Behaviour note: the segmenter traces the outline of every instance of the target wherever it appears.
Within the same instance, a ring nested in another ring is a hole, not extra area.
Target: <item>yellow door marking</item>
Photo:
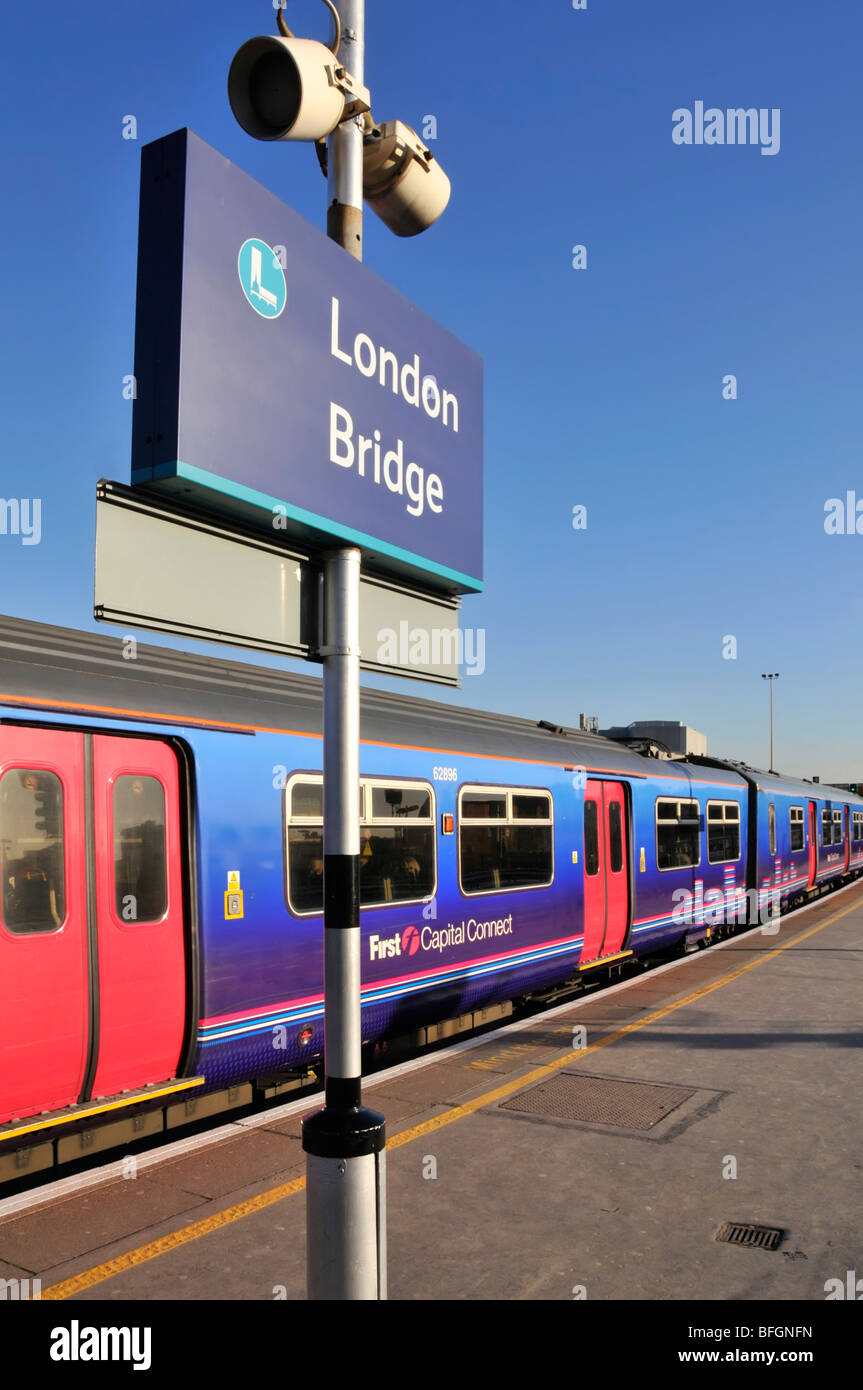
[[[578,967],[579,971],[586,971],[611,964],[632,956],[633,954],[632,950],[626,950],[615,954],[604,957],[600,957],[596,959]]]
[[[768,951],[717,980],[626,1025],[582,1049],[570,1050],[560,1057],[475,1098],[400,1133],[387,1142],[388,1152],[397,1149],[491,1105],[565,1067],[695,1002],[804,941],[860,907],[860,900],[780,946]],[[303,1176],[228,1208],[221,1212],[153,1241],[43,1290],[42,1300],[63,1300],[257,1212],[304,1189],[307,1181]]]
[[[170,1085],[158,1086],[154,1090],[137,1092],[129,1096],[85,1107],[70,1113],[48,1118],[40,1118],[34,1122],[13,1128],[4,1128],[0,1134],[0,1140],[6,1140],[27,1134],[40,1132],[50,1128],[72,1123],[98,1115],[105,1114],[124,1107],[145,1103],[195,1087],[202,1086],[205,1082],[205,1077],[201,1076],[176,1082]]]

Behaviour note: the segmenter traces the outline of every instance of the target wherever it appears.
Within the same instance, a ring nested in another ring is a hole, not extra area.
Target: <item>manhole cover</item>
[[[756,1248],[771,1251],[777,1249],[785,1234],[783,1229],[749,1223],[724,1222],[714,1235],[715,1241],[751,1248]]]
[[[690,1088],[611,1079],[606,1077],[563,1073],[549,1079],[504,1103],[501,1108],[559,1119],[582,1121],[631,1129],[650,1129],[696,1092]]]

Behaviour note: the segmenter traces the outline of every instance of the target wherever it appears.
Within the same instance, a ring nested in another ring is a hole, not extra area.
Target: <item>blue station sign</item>
[[[476,354],[255,181],[186,129],[143,147],[135,361],[132,481],[318,547],[334,541],[357,544],[376,569],[458,594],[482,589],[482,363]]]

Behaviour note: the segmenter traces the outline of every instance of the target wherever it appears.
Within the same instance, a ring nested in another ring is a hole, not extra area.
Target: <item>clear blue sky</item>
[[[486,670],[454,697],[467,704],[571,724],[583,710],[610,724],[645,718],[680,719],[707,733],[711,751],[767,763],[767,688],[759,673],[777,669],[777,765],[785,771],[849,779],[863,774],[860,710],[863,535],[826,536],[824,502],[853,488],[863,500],[859,104],[863,9],[803,0],[731,0],[711,7],[686,0],[589,0],[586,12],[559,0],[530,5],[399,4],[367,0],[367,75],[378,119],[438,117],[436,153],[453,180],[452,204],[439,224],[421,238],[400,242],[368,216],[366,262],[483,355],[486,373],[486,594],[465,601],[464,624],[486,629]],[[235,124],[224,92],[231,55],[248,36],[275,30],[269,0],[148,0],[138,5],[91,0],[79,7],[4,6],[0,93],[2,128],[2,496],[42,498],[42,543],[0,535],[1,611],[79,628],[91,628],[95,481],[102,476],[129,481],[131,406],[122,396],[122,376],[132,371],[140,145],[186,124],[319,226],[326,192],[309,147],[254,143]],[[768,157],[756,146],[674,144],[671,113],[694,105],[780,109],[780,152]],[[310,0],[290,0],[288,20],[300,32],[325,37],[325,7]],[[571,269],[573,244],[588,246],[588,269]],[[739,399],[722,400],[723,376],[737,375]],[[574,505],[588,506],[587,531],[571,529]],[[138,119],[138,142],[121,138],[124,115]],[[738,659],[723,660],[722,639],[737,638]],[[432,688],[380,680],[387,687],[428,695]]]

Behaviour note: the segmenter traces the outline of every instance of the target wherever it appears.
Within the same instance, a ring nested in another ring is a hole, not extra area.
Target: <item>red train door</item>
[[[614,782],[588,781],[585,790],[584,897],[584,942],[580,963],[585,964],[605,956],[615,955],[621,950],[627,933],[629,917],[629,890],[625,798],[622,784]]]
[[[0,1046],[0,1122],[76,1103],[86,1071],[88,1040],[88,969],[85,831],[83,813],[83,735],[5,725],[0,726]]]
[[[179,809],[179,775],[175,755],[169,747],[154,740],[98,736],[93,739],[94,808],[99,982],[97,1063],[90,1093],[96,1097],[142,1086],[177,1075],[185,1024],[185,965]]]
[[[814,801],[809,801],[809,879],[807,887],[811,889],[815,884],[817,873],[817,844],[816,821],[816,807]]]

